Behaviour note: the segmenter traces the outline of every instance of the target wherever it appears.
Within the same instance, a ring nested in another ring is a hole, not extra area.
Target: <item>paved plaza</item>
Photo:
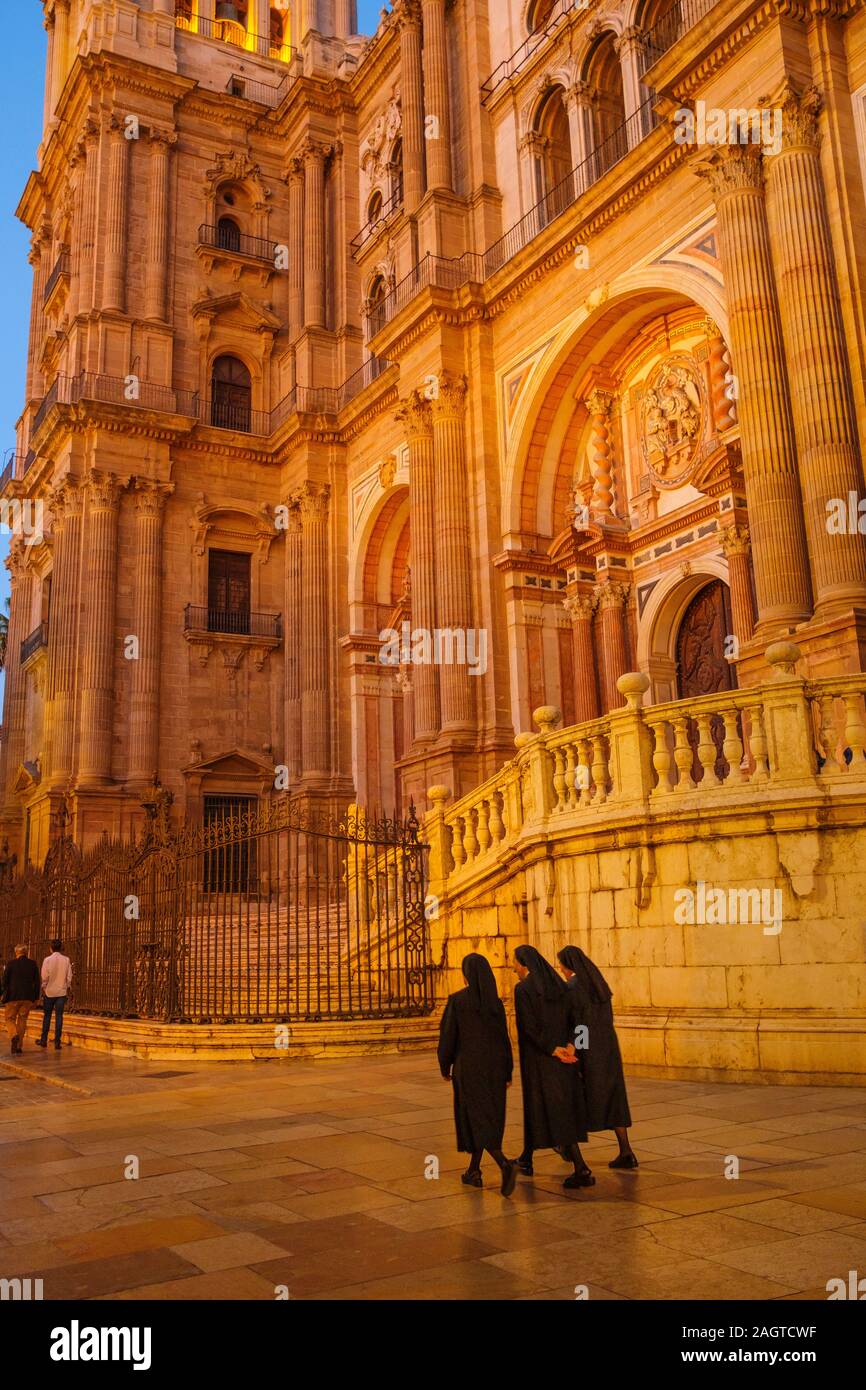
[[[585,1150],[599,1181],[593,1190],[565,1194],[559,1185],[567,1169],[554,1154],[537,1155],[535,1180],[521,1178],[511,1201],[501,1199],[492,1162],[485,1160],[486,1189],[465,1189],[458,1180],[466,1160],[454,1150],[450,1088],[439,1077],[432,1053],[335,1061],[212,1065],[149,1063],[71,1049],[41,1053],[29,1043],[24,1057],[0,1064],[0,1278],[42,1278],[45,1299],[574,1299],[577,1285],[595,1299],[826,1299],[827,1280],[866,1274],[866,1088],[765,1087],[632,1079],[633,1141],[642,1163],[638,1173],[610,1172],[614,1136],[597,1136]],[[516,1083],[510,1095],[506,1153],[520,1151],[520,1093]],[[738,1159],[739,1178],[724,1177],[732,1157]]]

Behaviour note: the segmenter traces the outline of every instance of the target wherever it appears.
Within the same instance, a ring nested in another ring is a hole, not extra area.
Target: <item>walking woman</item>
[[[565,946],[557,955],[572,1001],[575,1022],[587,1029],[587,1046],[579,1051],[582,1067],[587,1114],[587,1129],[591,1132],[614,1129],[619,1145],[619,1156],[608,1164],[612,1169],[636,1169],[639,1165],[628,1136],[631,1119],[619,1045],[613,1022],[612,991],[598,968],[584,952],[575,946]]]
[[[521,946],[515,952],[515,968],[520,980],[514,991],[523,1095],[524,1127],[524,1149],[517,1161],[521,1174],[533,1174],[533,1150],[541,1148],[559,1149],[573,1164],[574,1172],[563,1184],[567,1189],[594,1186],[595,1179],[580,1153],[579,1142],[587,1140],[584,1099],[579,1067],[574,1047],[571,997],[565,985],[547,961],[533,947]]]
[[[473,952],[465,957],[461,966],[467,986],[449,997],[441,1022],[438,1059],[442,1076],[453,1083],[455,1123],[458,1149],[471,1155],[470,1166],[462,1176],[463,1184],[480,1188],[483,1184],[481,1169],[482,1153],[486,1149],[501,1170],[501,1194],[507,1198],[513,1193],[517,1171],[517,1161],[505,1159],[502,1149],[506,1108],[506,1092],[511,1083],[513,1060],[503,1005],[497,993],[494,975],[486,957]]]

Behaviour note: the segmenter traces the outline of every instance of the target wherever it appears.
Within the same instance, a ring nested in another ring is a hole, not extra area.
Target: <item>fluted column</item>
[[[832,535],[827,526],[827,504],[830,499],[842,498],[847,512],[849,494],[861,497],[864,490],[845,337],[820,163],[818,121],[822,98],[814,87],[801,96],[788,84],[773,105],[782,109],[782,152],[767,160],[768,210],[787,362],[817,618],[866,600],[866,539],[855,529]]]
[[[421,12],[418,0],[397,0],[394,9],[400,29],[402,118],[404,176],[404,203],[407,214],[414,212],[423,198],[425,190],[425,156],[421,26]]]
[[[83,492],[77,479],[67,478],[52,493],[50,499],[54,545],[51,612],[49,625],[47,662],[48,668],[45,729],[50,745],[46,751],[50,787],[65,790],[71,776],[74,741],[74,707],[77,678],[78,631],[82,561],[81,532]]]
[[[34,575],[27,564],[25,544],[19,539],[14,539],[4,562],[9,573],[11,590],[6,652],[3,721],[4,736],[0,749],[0,802],[6,819],[18,814],[18,804],[12,789],[12,783],[23,758],[26,705],[26,677],[22,674],[20,664],[20,645],[29,634],[32,619]]]
[[[307,327],[323,327],[325,323],[325,230],[324,207],[324,176],[327,148],[318,142],[309,142],[303,152],[305,170],[304,221],[304,264],[305,322]]]
[[[628,585],[606,582],[597,586],[597,595],[601,616],[601,623],[603,712],[608,712],[625,704],[625,700],[617,688],[617,680],[629,670],[625,604],[630,592]]]
[[[53,62],[52,85],[52,112],[56,112],[65,83],[68,67],[69,31],[69,0],[55,0],[54,11],[54,39],[52,56]]]
[[[301,684],[302,746],[302,769],[304,776],[324,776],[330,773],[329,642],[330,631],[328,573],[328,527],[330,486],[307,483],[299,495],[301,526],[302,573],[301,628],[302,660]]]
[[[749,557],[750,537],[748,528],[734,525],[730,525],[720,528],[719,541],[728,561],[734,635],[740,643],[750,641],[754,632],[754,619]]]
[[[355,0],[336,0],[336,37],[341,38],[348,38],[354,36],[357,31],[356,5]]]
[[[76,312],[86,314],[95,307],[96,222],[97,218],[99,134],[97,123],[88,117],[85,123],[84,133],[79,144],[79,150],[83,163],[79,226],[75,231],[75,244],[77,248],[77,285]]]
[[[130,710],[128,783],[143,787],[152,785],[159,773],[160,685],[163,515],[166,499],[174,488],[148,479],[138,479],[131,495],[135,513],[135,587],[133,632],[138,640],[138,660],[132,660]]]
[[[301,515],[297,499],[291,499],[288,504],[288,521],[285,550],[284,599],[284,713],[286,760],[291,784],[299,780],[302,770],[302,727],[301,648],[303,628],[302,593],[302,532]]]
[[[427,122],[433,117],[437,124],[426,132],[427,176],[427,189],[445,189],[450,191],[453,187],[448,68],[445,23],[445,0],[422,0],[423,20],[423,63],[425,103]]]
[[[294,158],[289,162],[288,175],[289,203],[289,284],[288,288],[289,304],[288,328],[290,342],[295,342],[304,328],[304,273],[305,171],[303,158]]]
[[[430,402],[417,390],[406,400],[397,417],[404,426],[409,447],[409,486],[412,568],[412,623],[414,629],[422,629],[432,634],[436,627],[435,476],[433,426]],[[426,663],[415,666],[413,676],[413,699],[415,744],[429,742],[438,735],[440,726],[439,684],[437,666]]]
[[[44,117],[43,126],[47,126],[53,115],[54,65],[55,43],[55,18],[53,11],[43,16],[43,25],[47,33],[47,46],[44,93]]]
[[[437,579],[436,628],[462,634],[467,642],[472,622],[471,561],[467,483],[468,469],[465,442],[465,413],[466,379],[443,371],[438,380],[438,391],[431,403],[435,467],[434,511],[435,523],[435,558]],[[474,726],[474,697],[468,663],[442,664],[440,673],[441,730],[443,734],[470,732]]]
[[[126,136],[124,124],[117,116],[112,116],[109,123],[108,135],[109,165],[105,230],[105,253],[103,275],[102,308],[124,312],[126,305],[126,264],[128,233],[128,171],[131,142]]]
[[[80,738],[77,786],[105,786],[111,781],[114,698],[115,620],[118,518],[122,484],[116,476],[93,470],[87,476],[87,570],[81,669],[80,715]]]
[[[585,404],[590,416],[591,431],[590,454],[590,467],[593,480],[593,489],[590,502],[591,513],[601,522],[609,521],[613,513],[613,446],[611,440],[611,419],[615,398],[611,392],[598,388],[586,399]]]
[[[318,30],[318,5],[317,0],[301,0],[302,19],[300,37],[303,38],[310,30]]]
[[[44,379],[39,363],[39,357],[44,340],[45,320],[43,305],[45,284],[49,273],[49,246],[41,233],[35,233],[31,241],[31,249],[28,260],[33,270],[29,344],[28,349],[27,396],[28,401],[42,395],[44,390]]]
[[[165,321],[167,314],[167,300],[169,245],[169,181],[171,149],[177,138],[173,132],[150,129],[150,206],[148,210],[148,234],[146,264],[146,287],[145,316],[150,320]]]
[[[571,620],[573,640],[575,709],[575,723],[581,723],[595,718],[599,715],[596,675],[598,660],[594,647],[592,630],[594,613],[597,602],[597,594],[571,596],[565,600],[563,605]]]
[[[771,262],[761,150],[754,146],[730,146],[717,150],[695,170],[710,180],[717,207],[721,259],[728,292],[731,344],[739,385],[739,407],[744,474],[753,540],[753,559],[761,636],[810,617],[811,605],[808,558],[779,311]]]

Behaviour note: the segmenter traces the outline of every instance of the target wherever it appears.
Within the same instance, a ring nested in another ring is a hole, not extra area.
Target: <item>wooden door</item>
[[[721,580],[714,580],[700,590],[691,601],[683,617],[677,639],[677,667],[678,697],[683,700],[722,692],[736,688],[736,669],[726,658],[726,639],[733,633],[729,589]],[[719,715],[712,720],[712,733],[717,749],[716,774],[723,778],[728,769],[723,750],[725,734],[724,723]],[[703,770],[697,755],[699,732],[696,721],[689,720],[689,739],[695,752],[692,774],[696,781],[702,780]]]

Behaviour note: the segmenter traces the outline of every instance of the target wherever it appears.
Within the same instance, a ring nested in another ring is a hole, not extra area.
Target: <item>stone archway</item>
[[[690,601],[681,619],[676,637],[676,674],[678,699],[689,699],[733,689],[737,684],[735,668],[727,658],[728,640],[733,630],[730,590],[721,579],[711,579],[701,587]]]

